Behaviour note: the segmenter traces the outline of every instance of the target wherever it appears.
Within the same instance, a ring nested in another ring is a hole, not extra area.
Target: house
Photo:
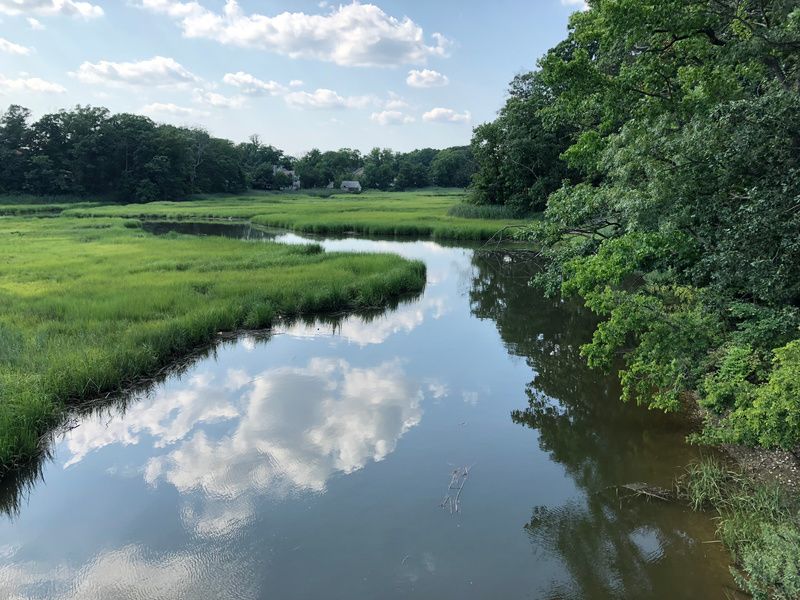
[[[288,178],[291,182],[291,187],[282,187],[281,190],[299,190],[301,186],[299,177],[294,170],[289,170],[279,165],[273,165],[273,176],[280,174]]]
[[[343,181],[341,184],[340,189],[347,192],[352,193],[360,193],[362,190],[360,182],[356,181]]]

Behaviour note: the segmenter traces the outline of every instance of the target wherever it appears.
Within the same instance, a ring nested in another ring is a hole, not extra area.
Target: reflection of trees
[[[474,315],[493,320],[510,353],[524,358],[536,375],[526,387],[528,406],[512,412],[512,421],[538,431],[540,447],[563,467],[583,493],[560,507],[536,507],[526,528],[536,548],[542,548],[560,559],[567,572],[567,584],[554,584],[547,598],[649,597],[659,586],[670,585],[663,565],[648,554],[648,545],[684,565],[704,562],[703,554],[681,530],[687,521],[681,508],[634,499],[621,503],[612,486],[639,481],[668,485],[676,467],[688,461],[687,449],[682,440],[685,433],[680,421],[620,402],[617,378],[589,369],[580,354],[580,346],[590,339],[595,317],[578,303],[546,298],[528,283],[535,268],[524,255],[495,252],[476,254],[470,302]]]
[[[692,570],[708,559],[696,544],[692,543],[678,526],[665,526],[665,522],[681,523],[681,508],[642,500],[621,501],[612,490],[586,496],[585,502],[571,501],[560,507],[535,507],[530,522],[524,525],[533,545],[559,557],[567,572],[560,582],[554,582],[546,594],[547,599],[685,597]],[[680,585],[675,586],[675,572],[682,568]],[[697,597],[708,597],[697,588]],[[702,576],[701,569],[697,569],[695,576]]]

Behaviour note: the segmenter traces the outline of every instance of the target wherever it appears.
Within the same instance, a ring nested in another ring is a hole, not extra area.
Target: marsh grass
[[[0,222],[0,303],[5,308],[0,315],[0,465],[8,467],[30,459],[41,450],[41,440],[63,416],[66,407],[121,388],[158,370],[179,356],[210,342],[219,331],[269,327],[277,318],[381,306],[401,295],[421,290],[425,281],[425,265],[394,256],[326,253],[317,245],[295,246],[267,243],[254,244],[217,237],[199,237],[180,235],[152,236],[118,218],[58,218],[51,219],[4,218]]]
[[[679,482],[679,492],[697,510],[706,509],[718,513],[718,533],[722,541],[732,552],[737,565],[732,571],[737,583],[757,600],[792,600],[800,597],[800,500],[776,485],[757,482],[745,475],[729,469],[718,461],[707,459],[688,467],[686,474]]]
[[[447,214],[454,217],[478,219],[500,219],[513,220],[514,216],[513,211],[507,205],[483,205],[461,202],[450,207]]]
[[[486,240],[508,225],[517,225],[525,222],[494,215],[491,219],[447,214],[453,207],[461,203],[465,196],[462,191],[429,189],[415,192],[367,192],[358,195],[336,194],[326,198],[295,192],[219,197],[206,197],[185,202],[158,202],[139,205],[84,207],[66,211],[67,216],[119,217],[149,219],[198,219],[202,218],[247,219],[258,225],[290,229],[301,232],[332,235],[351,233],[370,235],[431,237],[441,239]]]

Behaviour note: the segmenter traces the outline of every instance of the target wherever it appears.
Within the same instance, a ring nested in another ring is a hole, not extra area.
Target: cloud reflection
[[[297,322],[287,326],[279,326],[275,331],[296,337],[309,338],[331,333],[357,345],[364,346],[381,344],[394,334],[411,332],[423,324],[426,318],[438,319],[447,314],[450,310],[444,297],[434,298],[427,297],[419,301],[403,305],[392,311],[388,311],[376,317],[349,316],[333,325],[318,321],[310,323]]]
[[[330,476],[336,472],[350,473],[363,467],[370,461],[380,461],[393,451],[400,437],[421,420],[422,388],[407,379],[398,361],[387,362],[373,368],[355,368],[343,360],[315,358],[304,367],[276,368],[251,377],[240,371],[228,373],[227,386],[241,384],[242,413],[234,432],[216,439],[204,431],[197,432],[168,454],[150,458],[144,476],[149,483],[167,481],[182,492],[199,490],[209,497],[235,498],[250,490],[296,490],[323,491]]]

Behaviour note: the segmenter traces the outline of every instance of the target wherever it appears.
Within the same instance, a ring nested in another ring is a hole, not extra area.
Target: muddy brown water
[[[685,443],[686,422],[621,403],[616,378],[587,369],[578,352],[591,334],[594,318],[579,304],[546,298],[528,284],[532,266],[523,254],[508,249],[488,252],[425,241],[314,239],[240,225],[178,223],[145,226],[154,234],[172,231],[294,243],[313,241],[332,251],[392,252],[426,261],[429,281],[423,294],[382,312],[282,325],[266,335],[249,334],[223,344],[154,387],[79,418],[74,428],[58,437],[41,471],[0,522],[0,597],[116,599],[417,598],[657,599],[724,598],[732,588],[727,555],[716,539],[712,519],[678,505],[627,497],[614,487],[635,481],[667,486],[699,452]]]

